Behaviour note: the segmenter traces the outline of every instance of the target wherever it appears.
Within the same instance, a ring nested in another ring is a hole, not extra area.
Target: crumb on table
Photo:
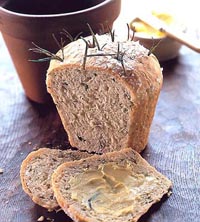
[[[0,170],[0,174],[3,174],[4,171],[1,167]]]
[[[40,216],[37,220],[39,222],[45,221],[43,220],[45,219],[44,216]]]

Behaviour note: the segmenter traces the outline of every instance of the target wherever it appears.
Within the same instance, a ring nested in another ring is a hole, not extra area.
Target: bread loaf
[[[59,206],[54,196],[53,191],[51,185],[51,176],[55,169],[63,162],[76,160],[90,156],[88,153],[78,151],[74,151],[68,150],[64,151],[56,149],[42,148],[38,150],[31,152],[22,163],[20,173],[21,182],[24,190],[32,199],[35,203],[50,210],[55,209]]]
[[[95,155],[85,159],[72,162],[64,163],[56,169],[52,176],[52,186],[58,202],[62,209],[76,222],[100,222],[104,221],[111,222],[125,222],[129,221],[136,222],[153,204],[161,199],[163,195],[168,192],[172,185],[171,181],[151,167],[137,152],[130,148],[101,155]]]
[[[133,147],[136,151],[141,152],[146,146],[150,129],[162,83],[162,71],[156,58],[153,54],[148,55],[149,51],[143,47],[137,42],[130,41],[118,42],[116,39],[113,43],[109,35],[104,35],[100,36],[95,36],[99,44],[93,47],[86,48],[85,41],[89,42],[87,45],[91,45],[92,37],[89,37],[84,40],[80,39],[71,43],[64,48],[64,62],[52,60],[48,70],[46,83],[48,91],[51,95],[59,113],[65,129],[68,134],[70,142],[72,146],[82,150],[86,150],[90,152],[103,153],[115,150],[119,150],[125,147]],[[61,55],[61,51],[59,51],[58,56]]]

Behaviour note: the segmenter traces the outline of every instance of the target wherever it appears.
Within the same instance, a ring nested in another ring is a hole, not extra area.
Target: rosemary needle
[[[57,60],[61,62],[63,62],[64,58],[62,58],[59,56],[47,50],[42,48],[36,44],[32,42],[32,44],[36,47],[34,48],[30,48],[29,51],[32,51],[39,54],[43,54],[47,56],[47,57],[36,60],[28,60],[30,61],[37,62],[41,62],[48,61],[52,59]]]

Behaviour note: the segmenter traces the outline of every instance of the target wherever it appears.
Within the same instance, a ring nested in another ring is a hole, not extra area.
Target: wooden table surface
[[[182,46],[179,57],[172,61],[162,64],[164,78],[164,82],[151,129],[148,145],[141,155],[152,165],[173,181],[173,194],[169,198],[165,198],[159,203],[153,206],[140,220],[140,222],[200,222],[200,109],[200,55]],[[63,222],[70,222],[71,220],[62,212],[48,212],[44,209],[34,204],[26,194],[22,190],[19,175],[20,164],[25,157],[34,149],[40,147],[55,147],[66,148],[70,147],[68,143],[67,137],[54,106],[48,106],[38,105],[28,100],[25,96],[17,75],[3,41],[0,35],[0,168],[4,170],[0,175],[0,222],[36,222],[39,217],[44,214],[46,221]]]

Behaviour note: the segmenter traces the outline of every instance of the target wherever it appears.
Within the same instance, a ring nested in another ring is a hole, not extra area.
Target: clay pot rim
[[[68,16],[81,14],[92,11],[96,10],[105,6],[110,3],[114,2],[116,0],[104,0],[104,1],[96,5],[89,8],[72,12],[65,13],[53,14],[40,14],[42,15],[32,14],[20,13],[11,11],[0,6],[0,11],[5,12],[3,13],[10,14],[12,16],[26,17],[33,18],[48,18],[57,17]]]

